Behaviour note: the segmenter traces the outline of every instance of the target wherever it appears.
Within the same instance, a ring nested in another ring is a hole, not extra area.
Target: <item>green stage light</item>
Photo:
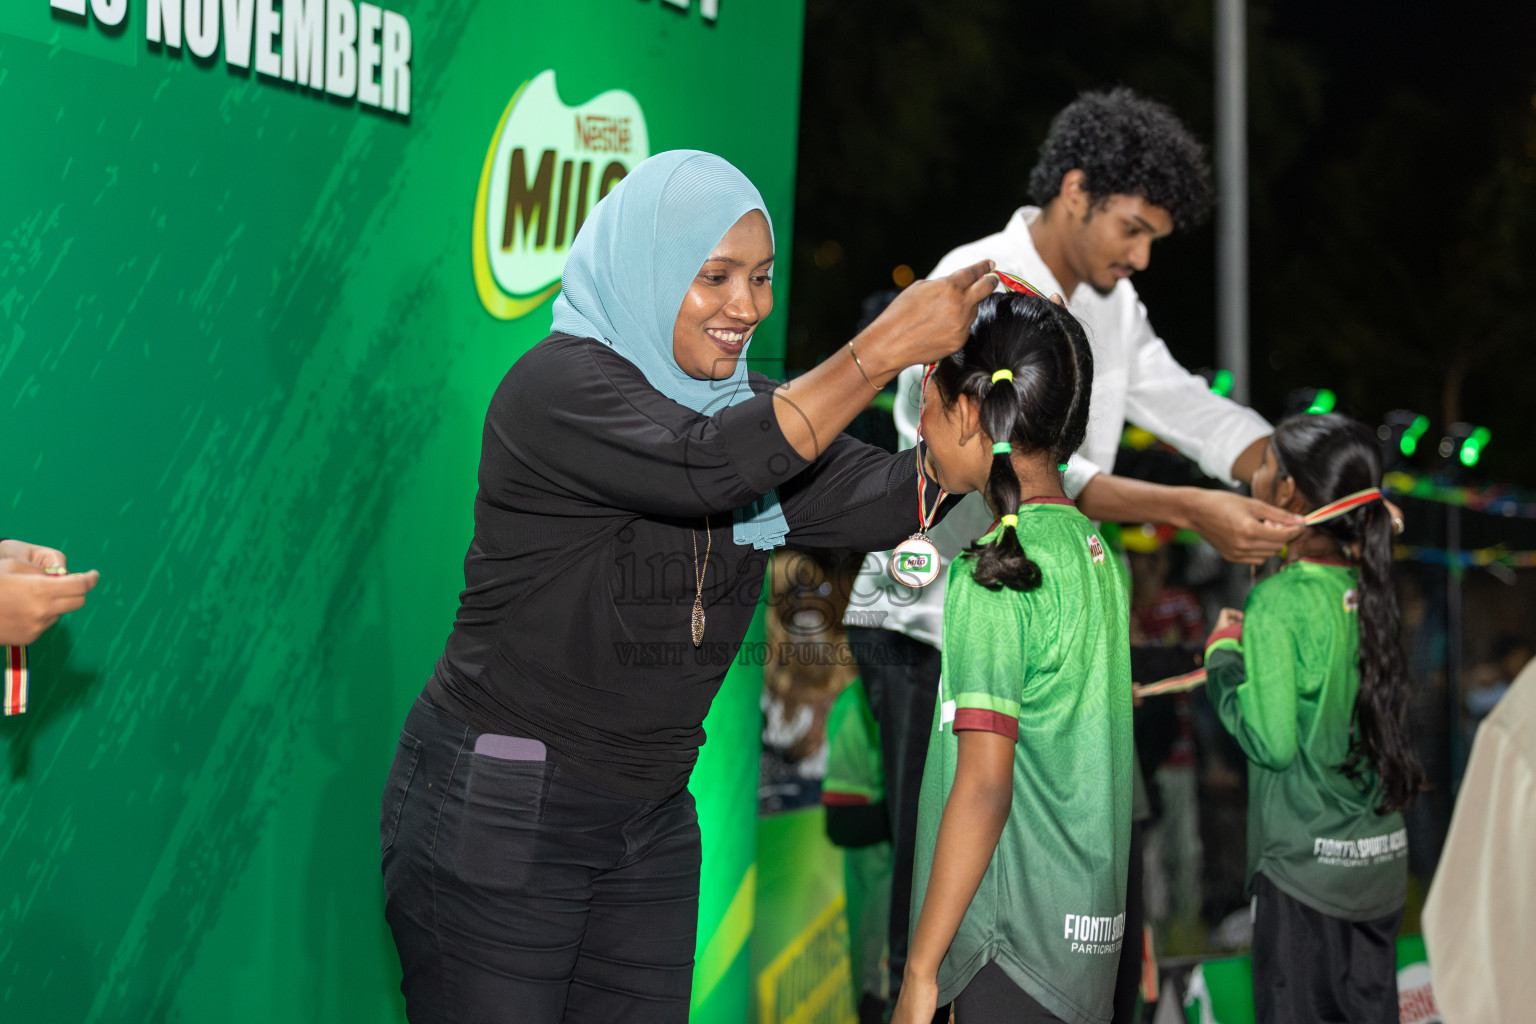
[[[1476,427],[1468,437],[1462,443],[1459,454],[1459,460],[1464,466],[1472,467],[1479,461],[1483,449],[1491,438],[1491,432],[1485,427]]]
[[[1328,389],[1318,389],[1306,411],[1309,414],[1324,414],[1333,411],[1336,404],[1336,394]]]
[[[1330,413],[1334,411],[1337,405],[1336,393],[1326,388],[1310,387],[1298,387],[1289,391],[1286,397],[1284,407],[1284,416]]]
[[[1395,409],[1386,413],[1376,432],[1381,444],[1381,451],[1384,465],[1389,467],[1401,459],[1405,460],[1413,457],[1417,451],[1421,440],[1429,429],[1430,421],[1427,416],[1405,409]]]

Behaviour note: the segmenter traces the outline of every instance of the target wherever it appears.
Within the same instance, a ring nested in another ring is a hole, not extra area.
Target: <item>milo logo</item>
[[[1343,598],[1343,609],[1346,614],[1357,612],[1359,607],[1359,595],[1357,589],[1351,588],[1344,593]]]
[[[894,549],[890,559],[891,575],[901,584],[911,587],[925,586],[937,579],[941,566],[938,552],[925,537],[915,535]]]
[[[1105,561],[1105,552],[1100,538],[1095,534],[1090,534],[1087,539],[1087,545],[1093,564],[1103,564]]]
[[[578,106],[568,106],[559,98],[554,70],[546,70],[519,88],[504,111],[489,144],[476,196],[473,227],[472,258],[476,289],[486,310],[500,319],[514,319],[533,311],[557,292],[569,247],[590,211],[634,166],[650,155],[647,128],[638,100],[623,90],[609,90]]]

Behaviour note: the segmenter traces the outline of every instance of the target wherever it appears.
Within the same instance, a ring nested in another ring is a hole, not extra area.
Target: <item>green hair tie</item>
[[[1003,528],[1017,528],[1018,516],[1014,514],[1010,514],[1000,517],[1000,526]]]
[[[1004,368],[995,371],[991,377],[991,382],[995,384],[1002,380],[1013,381],[1013,374],[1010,369]]]
[[[996,442],[992,447],[992,451],[994,455],[999,454],[1007,454],[1011,452],[1011,443],[1006,442]]]
[[[1059,472],[1066,472],[1068,469],[1068,463],[1059,463],[1057,466]]]

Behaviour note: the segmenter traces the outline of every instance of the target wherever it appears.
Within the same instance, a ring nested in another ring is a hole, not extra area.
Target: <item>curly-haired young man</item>
[[[1056,116],[1028,182],[1038,205],[1019,208],[1001,232],[959,247],[941,260],[932,277],[984,258],[1050,293],[1059,293],[1085,327],[1093,349],[1095,371],[1088,436],[1063,475],[1065,488],[1086,515],[1099,520],[1168,523],[1197,531],[1230,560],[1255,564],[1275,553],[1297,531],[1295,515],[1227,490],[1161,486],[1110,474],[1125,421],[1144,427],[1229,484],[1251,478],[1272,428],[1260,415],[1212,393],[1203,379],[1180,367],[1157,336],[1129,278],[1148,267],[1153,242],[1202,221],[1210,210],[1211,192],[1205,151],[1168,107],[1123,88],[1082,94]],[[879,720],[895,854],[890,935],[893,1000],[904,969],[925,971],[930,965],[906,964],[910,884],[919,787],[938,685],[944,572],[935,584],[913,591],[881,575],[857,588],[844,623],[872,706]],[[987,528],[995,516],[977,496],[969,496],[930,535],[946,562]],[[1141,949],[1138,842],[1134,841],[1121,990],[1116,996],[1117,1021],[1134,1005],[1134,982]],[[914,444],[921,367],[914,367],[902,375],[894,415],[905,446]]]

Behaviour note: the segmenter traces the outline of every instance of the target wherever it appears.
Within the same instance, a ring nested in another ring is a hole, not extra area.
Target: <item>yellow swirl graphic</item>
[[[498,319],[507,320],[522,317],[540,306],[560,289],[562,283],[557,280],[542,290],[527,297],[510,296],[502,292],[495,281],[489,262],[485,225],[488,192],[495,155],[509,116],[530,82],[525,81],[518,89],[504,111],[488,147],[476,196],[472,229],[472,258],[474,278],[477,292],[485,309]]]

